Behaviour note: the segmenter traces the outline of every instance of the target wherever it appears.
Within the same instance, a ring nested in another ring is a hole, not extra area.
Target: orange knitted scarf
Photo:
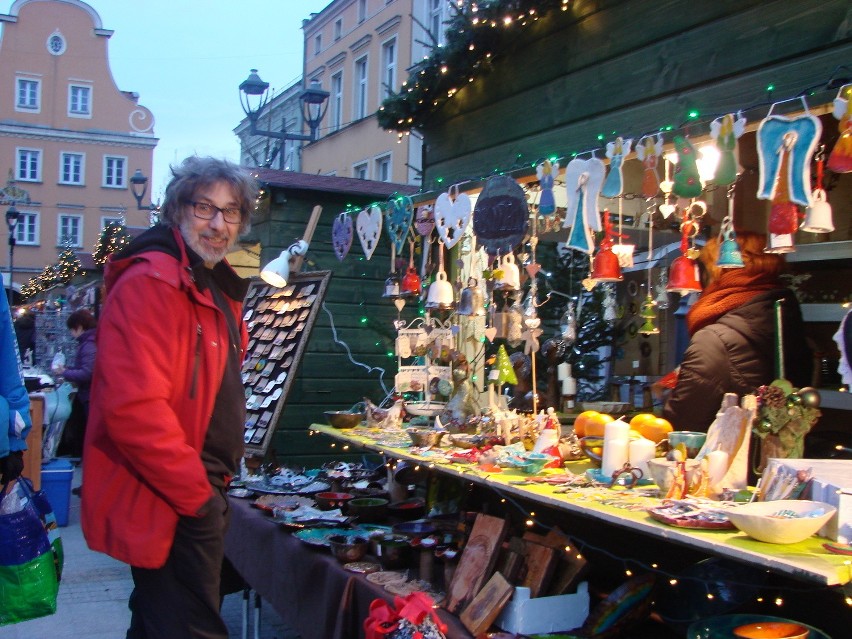
[[[690,336],[700,329],[718,320],[721,316],[753,299],[757,294],[784,287],[776,275],[763,272],[751,272],[747,269],[724,270],[718,280],[707,286],[687,313],[687,325]]]

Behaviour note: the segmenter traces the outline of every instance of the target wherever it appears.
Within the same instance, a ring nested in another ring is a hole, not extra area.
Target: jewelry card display
[[[252,278],[243,306],[243,317],[249,334],[247,352],[242,368],[242,378],[246,400],[246,418],[244,438],[247,456],[265,456],[296,371],[326,292],[331,275],[330,270],[292,274],[285,288],[276,288],[257,278]]]

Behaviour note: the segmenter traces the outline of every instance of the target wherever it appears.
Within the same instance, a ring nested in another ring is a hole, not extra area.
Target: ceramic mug
[[[706,441],[707,434],[703,432],[687,431],[673,431],[668,434],[666,441],[670,449],[674,449],[682,442],[687,449],[687,457],[691,459],[695,458]]]

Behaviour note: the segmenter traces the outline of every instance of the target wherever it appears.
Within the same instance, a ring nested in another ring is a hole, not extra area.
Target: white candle
[[[562,379],[562,395],[576,395],[577,390],[576,383],[576,379],[572,377],[567,377],[569,378]]]
[[[637,467],[642,470],[644,479],[649,477],[649,471],[647,462],[651,459],[655,458],[655,442],[644,438],[630,440],[629,445],[628,457],[631,466]]]
[[[630,427],[628,423],[621,420],[616,420],[605,425],[604,439],[605,441],[613,439],[628,439]]]
[[[729,460],[729,456],[727,452],[720,450],[716,450],[706,454],[709,484],[712,487],[722,481],[728,468]]]
[[[603,477],[607,479],[611,478],[612,474],[623,467],[628,460],[628,439],[625,437],[609,439],[604,442],[601,468]]]
[[[559,380],[565,380],[571,377],[571,365],[565,362],[558,364],[557,371],[557,376]]]

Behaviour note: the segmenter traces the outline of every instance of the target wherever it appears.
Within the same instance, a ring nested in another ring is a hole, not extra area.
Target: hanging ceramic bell
[[[599,282],[617,282],[622,281],[623,277],[621,273],[621,269],[618,258],[611,248],[602,248],[594,257],[591,278]]]
[[[401,293],[404,295],[419,295],[421,291],[421,280],[416,270],[411,265],[402,279],[401,286]]]
[[[395,272],[392,272],[385,281],[383,297],[388,298],[395,298],[400,296],[400,281],[399,274]]]
[[[514,291],[520,289],[520,276],[519,269],[515,260],[514,254],[510,253],[498,260],[498,269],[502,272],[502,276],[495,284],[495,289],[506,291]]]
[[[742,255],[736,240],[732,237],[728,237],[720,244],[719,257],[717,261],[717,266],[724,269],[740,268],[744,267],[744,263],[742,259]]]
[[[656,304],[651,295],[648,294],[641,307],[639,315],[645,320],[638,330],[639,334],[647,335],[658,334],[659,330],[655,325],[653,320],[657,317],[655,306]]]
[[[817,188],[812,193],[813,203],[806,208],[805,218],[800,228],[804,231],[814,233],[831,233],[835,228],[833,223],[831,206],[827,201],[825,189]]]
[[[448,310],[453,308],[455,303],[454,296],[454,288],[448,279],[445,271],[439,270],[436,274],[435,279],[430,285],[428,291],[427,300],[424,306],[429,309],[433,309]]]
[[[702,287],[698,278],[697,269],[695,262],[684,255],[682,255],[674,259],[670,267],[669,279],[666,290],[670,292],[674,292],[685,295],[695,292],[702,292]]]
[[[795,247],[792,234],[783,234],[769,233],[767,237],[767,245],[764,251],[765,253],[780,254],[795,252]]]
[[[466,287],[461,291],[457,311],[457,315],[470,316],[485,316],[484,295],[478,285],[478,280],[470,276]]]

